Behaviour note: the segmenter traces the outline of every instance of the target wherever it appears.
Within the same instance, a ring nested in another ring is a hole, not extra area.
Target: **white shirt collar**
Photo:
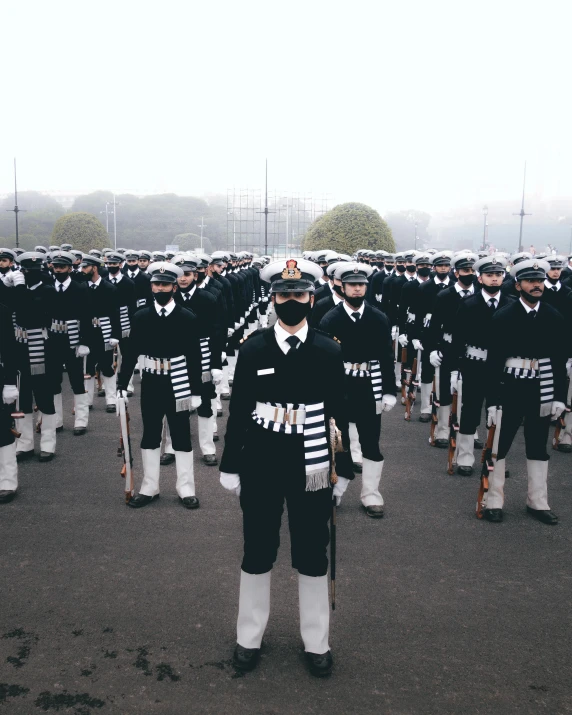
[[[203,288],[208,284],[210,280],[210,276],[207,275],[203,281],[200,285],[201,288]]]
[[[459,294],[463,291],[467,291],[471,296],[474,292],[474,284],[473,284],[468,288],[459,282],[458,282],[454,284],[455,291],[456,290]]]
[[[530,308],[522,299],[523,298],[519,298],[519,300],[521,304],[525,309],[527,314],[533,311],[538,311],[540,306],[540,302],[538,301],[534,307]]]
[[[114,280],[116,280],[116,284],[120,282],[123,278],[124,277],[121,271],[114,275],[110,274],[109,275],[109,281],[113,283]]]
[[[417,273],[412,273],[414,274],[408,273],[407,270],[405,274],[408,281],[409,281],[413,280],[417,278]]]
[[[68,277],[64,282],[60,283],[57,287],[57,292],[65,292],[72,282],[70,277]]]
[[[176,305],[176,304],[173,298],[166,306],[162,306],[157,303],[158,302],[154,300],[154,306],[156,310],[158,315],[161,315],[161,311],[164,307],[167,317],[173,311]]]
[[[289,352],[291,346],[286,341],[293,335],[288,332],[276,321],[274,328],[276,340],[278,345],[284,354]],[[308,324],[307,320],[302,327],[294,334],[302,343],[306,341],[308,333]]]
[[[450,281],[450,277],[447,273],[446,276],[445,280],[440,280],[437,276],[437,275],[433,277],[434,282],[438,285],[449,285]]]
[[[102,279],[101,276],[99,276],[97,281],[93,282],[92,281],[88,281],[89,286],[90,288],[94,285],[99,286],[101,282]]]
[[[362,316],[365,308],[365,300],[357,311],[354,310],[350,307],[347,304],[344,299],[344,308],[347,314],[351,317],[354,313],[359,313],[361,317]]]
[[[319,279],[320,283],[323,285],[329,283],[329,278],[327,277],[321,276]]]
[[[332,297],[336,306],[337,305],[341,302],[344,302],[344,299],[338,296],[338,294],[334,291],[332,291]]]
[[[184,293],[181,292],[182,295],[184,300],[186,300],[188,296],[189,300],[193,295],[195,292],[197,287],[195,283],[190,290],[188,292]]]
[[[133,271],[131,266],[127,266],[128,274],[130,278],[133,277],[133,278],[136,277],[139,272],[139,267],[137,266],[134,267],[134,269]]]
[[[491,299],[495,299],[498,303],[500,300],[500,287],[499,290],[493,295],[488,293],[483,289],[481,289],[481,292],[482,296],[486,303]]]
[[[561,287],[561,283],[559,279],[556,283],[557,284],[553,284],[547,279],[545,279],[544,284],[545,282],[545,287],[550,290],[552,290],[555,288],[559,291]]]

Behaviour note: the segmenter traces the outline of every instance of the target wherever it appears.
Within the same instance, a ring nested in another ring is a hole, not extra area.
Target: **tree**
[[[431,238],[428,229],[429,224],[431,220],[431,214],[411,209],[410,210],[388,213],[386,217],[387,223],[391,229],[396,244],[397,250],[406,250],[411,248],[415,248],[415,235],[417,230],[417,250],[421,250],[430,244]],[[417,229],[415,228],[417,222]]]
[[[175,236],[173,240],[174,244],[179,246],[179,251],[195,251],[200,250],[201,240],[199,235],[192,233],[183,233]],[[209,254],[213,252],[212,244],[209,238],[203,236],[203,252]]]
[[[58,245],[65,243],[70,243],[74,248],[87,253],[91,249],[95,248],[101,250],[110,246],[109,238],[104,226],[93,214],[82,212],[73,212],[59,218],[54,227],[51,239],[51,243]]]
[[[357,249],[383,250],[394,252],[395,246],[391,230],[378,212],[366,205],[359,203],[347,203],[338,205],[315,220],[309,228],[304,238],[302,245],[303,250],[331,249],[340,253],[353,254]]]
[[[64,209],[53,197],[34,191],[25,191],[18,194],[18,205],[22,212],[19,215],[19,244],[25,250],[33,250],[35,245],[43,245],[47,247],[51,242],[51,235],[57,219],[65,213]],[[14,208],[14,195],[10,195],[0,202],[0,245],[12,248],[15,244],[15,224],[14,215],[10,210]]]

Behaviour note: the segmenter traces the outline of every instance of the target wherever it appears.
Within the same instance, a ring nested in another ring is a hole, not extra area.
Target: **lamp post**
[[[483,208],[484,222],[483,233],[483,237],[482,250],[484,251],[486,250],[487,232],[488,225],[487,221],[488,211],[488,207],[485,205]]]
[[[418,226],[418,222],[416,220],[414,224],[415,232],[414,245],[414,249],[417,250],[418,233],[417,230]]]
[[[197,226],[199,226],[201,230],[200,237],[200,245],[201,253],[203,250],[203,230],[205,226],[204,223],[204,219],[205,218],[201,217],[201,224]]]
[[[16,160],[14,157],[14,185],[15,189],[14,191],[15,201],[14,208],[6,210],[7,211],[14,212],[15,216],[16,249],[19,247],[19,224],[18,217],[19,213],[26,210],[19,209],[18,205],[17,188],[16,165]]]
[[[525,161],[524,169],[523,190],[522,197],[521,212],[512,215],[519,215],[520,217],[519,247],[517,252],[522,252],[523,249],[522,246],[523,220],[526,215],[532,215],[525,213],[524,208],[525,189],[526,175],[526,163]]]

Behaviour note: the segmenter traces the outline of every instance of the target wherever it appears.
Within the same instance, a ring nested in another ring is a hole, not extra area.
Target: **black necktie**
[[[463,295],[462,294],[462,298],[466,298],[468,296],[469,292],[469,290],[465,289],[461,291]]]
[[[117,279],[115,278],[112,279],[113,284],[117,284]]]
[[[164,308],[162,308],[160,312],[161,317],[165,317],[166,315],[166,309]]]
[[[358,312],[354,312],[352,315],[352,317],[356,323],[360,320],[361,316],[362,315]]]
[[[60,283],[59,286],[59,292],[63,292],[63,284]]]
[[[528,314],[528,319],[531,320],[535,319],[537,314],[537,311],[533,310],[530,310]]]
[[[553,286],[552,289],[555,293],[556,292],[558,291],[558,287],[557,286]]]
[[[286,341],[290,346],[290,348],[287,354],[290,354],[296,351],[297,348],[300,343],[301,342],[299,338],[295,336],[290,336]]]
[[[493,310],[497,309],[496,308],[496,299],[492,298],[488,300],[488,306]]]
[[[131,273],[130,275],[131,279],[135,278],[136,273],[135,275],[135,273]]]
[[[96,289],[97,287],[97,285],[96,284],[92,284],[90,287],[93,289]]]

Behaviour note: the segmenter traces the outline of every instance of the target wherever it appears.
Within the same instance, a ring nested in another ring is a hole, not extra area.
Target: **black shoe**
[[[210,466],[216,466],[218,465],[218,461],[216,455],[203,455],[202,459],[205,465]]]
[[[572,444],[563,444],[561,443],[557,445],[557,450],[563,453],[571,453],[572,451]]]
[[[219,441],[219,437],[218,434],[214,434],[216,435],[213,435],[213,442],[217,442]]]
[[[41,450],[39,458],[39,462],[47,462],[52,461],[55,455],[56,454],[48,452],[42,451]]]
[[[0,504],[4,503],[8,503],[13,500],[16,494],[16,490],[0,490]]]
[[[32,449],[33,450],[23,451],[18,451],[16,454],[17,462],[20,462],[31,458],[34,457],[34,450]]]
[[[257,666],[259,661],[260,649],[250,649],[244,648],[237,643],[233,655],[233,664],[236,669],[242,672],[250,672]]]
[[[558,518],[556,514],[549,510],[538,510],[527,506],[526,509],[528,513],[538,520],[545,524],[552,525],[558,524]]]
[[[221,396],[221,400],[226,400],[224,401],[230,400],[230,393],[226,392],[228,393],[221,393],[220,398]]]
[[[81,436],[85,434],[86,434],[87,428],[88,427],[80,427],[78,428],[74,428],[73,433],[74,436]]]
[[[175,454],[171,453],[165,453],[161,456],[160,461],[160,465],[165,466],[171,464],[176,461],[175,460]]]
[[[221,417],[223,414],[223,413],[222,409],[218,409],[217,412],[217,417]]]
[[[354,462],[352,463],[353,469],[353,471],[357,473],[362,473],[363,464]]]
[[[333,665],[333,660],[330,650],[324,654],[316,654],[305,652],[305,657],[309,667],[311,674],[317,677],[323,677],[331,674]]]
[[[366,513],[369,517],[374,518],[383,518],[384,514],[383,506],[379,505],[373,505],[364,507]]]
[[[432,417],[431,413],[423,413],[419,415],[418,421],[423,423],[427,423],[431,421]]]
[[[139,508],[143,507],[147,505],[153,501],[159,498],[159,494],[153,496],[149,496],[141,494],[138,494],[130,498],[132,499],[126,505],[132,508]]]
[[[473,473],[473,468],[469,466],[458,466],[457,469],[457,473],[461,476],[471,476]]]
[[[180,498],[180,500],[184,506],[188,509],[195,509],[199,508],[199,499],[195,496]]]
[[[93,405],[89,405],[88,410],[89,408],[89,411],[93,410]]]
[[[496,509],[485,509],[484,515],[487,520],[492,523],[499,523],[503,521],[503,513],[502,509],[494,508]]]
[[[106,407],[106,412],[109,413],[116,413],[116,405],[114,404],[108,404]]]
[[[233,386],[233,379],[231,378],[229,378],[228,382],[229,386]]]
[[[99,390],[97,392],[98,397],[105,397],[105,390],[103,389]]]
[[[56,428],[56,433],[60,433],[63,432],[63,425],[61,426]]]
[[[482,440],[478,439],[474,439],[474,448],[477,449],[482,450],[484,446]]]
[[[128,398],[133,396],[133,391],[127,391],[127,396]]]
[[[134,371],[134,375],[138,375],[140,374],[140,370],[137,368],[135,368]]]
[[[434,446],[441,449],[448,449],[449,445],[449,441],[446,439],[435,439],[435,443]]]

